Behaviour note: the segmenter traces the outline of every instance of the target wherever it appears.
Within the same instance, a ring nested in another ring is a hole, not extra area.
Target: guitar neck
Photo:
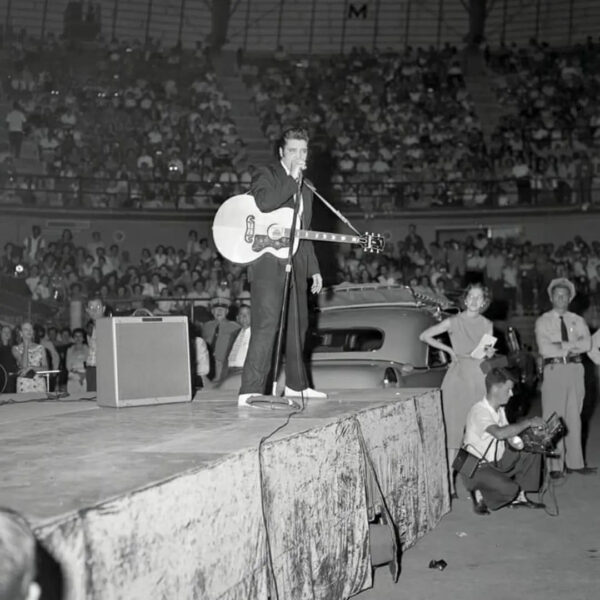
[[[360,244],[362,239],[358,236],[345,234],[340,234],[299,229],[296,233],[298,238],[318,241],[322,241],[340,243]],[[289,236],[289,229],[287,233]]]

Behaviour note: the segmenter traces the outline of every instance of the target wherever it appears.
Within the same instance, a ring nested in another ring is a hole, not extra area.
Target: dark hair
[[[87,306],[88,306],[93,302],[100,302],[103,307],[104,307],[104,300],[100,295],[96,294],[94,294],[89,297],[87,301]]]
[[[460,304],[463,309],[466,307],[466,299],[471,290],[475,289],[479,289],[482,291],[484,303],[480,311],[482,313],[488,308],[490,304],[492,299],[490,291],[487,287],[480,283],[470,283],[465,289],[460,299]]]
[[[75,328],[71,333],[71,337],[75,338],[74,337],[77,333],[81,333],[82,334],[84,343],[85,343],[87,339],[87,335],[85,330],[82,328]]]
[[[501,368],[492,368],[486,375],[485,380],[486,392],[488,395],[491,391],[493,386],[498,385],[503,385],[507,381],[512,380],[511,376],[508,373],[505,369]]]
[[[288,140],[301,140],[309,142],[309,137],[308,133],[306,129],[302,127],[296,127],[292,128],[289,128],[283,131],[281,136],[278,142],[278,150],[283,151]]]

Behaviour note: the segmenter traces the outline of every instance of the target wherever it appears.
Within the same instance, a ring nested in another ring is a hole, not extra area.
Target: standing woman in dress
[[[447,453],[451,494],[455,497],[454,478],[451,465],[462,444],[463,432],[468,411],[477,402],[483,399],[486,393],[484,374],[480,367],[482,360],[473,358],[469,355],[476,348],[484,334],[492,334],[493,327],[492,322],[480,314],[489,306],[490,298],[488,290],[480,284],[476,283],[468,286],[463,297],[464,310],[427,329],[421,333],[420,340],[433,347],[448,353],[451,358],[451,363],[442,383],[442,402],[446,433]],[[445,332],[450,336],[451,347],[436,338]],[[493,356],[495,350],[491,347],[485,351],[488,357]]]
[[[25,321],[20,327],[22,342],[13,348],[13,355],[16,359],[19,370],[19,374],[17,378],[17,393],[38,392],[46,392],[46,381],[43,375],[37,375],[38,371],[48,370],[48,365],[46,353],[46,349],[41,345],[34,342],[34,329],[31,323]],[[32,370],[36,373],[32,378],[24,376]]]

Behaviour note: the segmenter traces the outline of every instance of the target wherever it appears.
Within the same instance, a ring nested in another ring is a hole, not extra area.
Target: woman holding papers
[[[489,306],[490,298],[487,288],[477,283],[468,286],[463,297],[464,310],[458,314],[448,318],[422,332],[420,340],[447,353],[452,360],[441,386],[443,410],[445,423],[451,493],[455,498],[454,481],[451,465],[461,445],[467,414],[472,405],[485,398],[485,378],[480,366],[484,358],[493,356],[495,339],[492,335],[492,322],[480,314]],[[445,333],[449,335],[451,347],[437,337]]]

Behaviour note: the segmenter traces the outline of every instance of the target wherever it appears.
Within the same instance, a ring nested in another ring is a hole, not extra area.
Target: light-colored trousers
[[[567,433],[557,444],[556,453],[561,456],[549,460],[549,468],[553,471],[562,471],[565,464],[572,469],[578,469],[584,466],[581,431],[581,414],[585,393],[583,364],[578,363],[569,363],[565,364],[549,364],[544,367],[542,389],[542,408],[544,420],[554,412],[565,421]]]

